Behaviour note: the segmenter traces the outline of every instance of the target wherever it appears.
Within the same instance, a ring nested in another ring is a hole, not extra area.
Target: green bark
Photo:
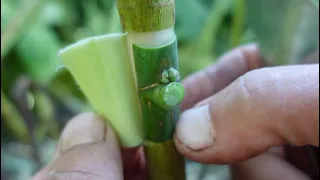
[[[184,161],[182,156],[177,152],[172,139],[175,126],[180,114],[179,104],[182,100],[184,96],[184,89],[182,85],[179,81],[180,77],[178,70],[177,43],[175,38],[171,43],[157,48],[145,48],[133,45],[134,62],[135,66],[137,81],[138,91],[146,140],[144,144],[149,177],[152,180],[185,180]]]
[[[123,29],[127,32],[145,32],[156,31],[169,28],[174,26],[175,20],[175,13],[174,0],[118,0],[117,3],[118,10],[122,25]]]
[[[173,42],[158,48],[143,48],[133,44],[134,59],[137,81],[138,91],[145,132],[145,138],[150,141],[157,142],[163,142],[172,139],[174,127],[179,117],[180,112],[178,104],[182,101],[184,94],[184,89],[179,80],[177,50],[177,43],[174,38]]]

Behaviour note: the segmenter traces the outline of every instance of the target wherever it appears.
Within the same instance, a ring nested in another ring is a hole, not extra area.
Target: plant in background
[[[88,99],[98,114],[103,116],[113,127],[118,134],[121,144],[126,147],[137,147],[143,142],[150,179],[185,180],[184,159],[177,153],[172,139],[175,124],[179,117],[179,104],[184,96],[184,89],[180,81],[180,75],[178,70],[177,41],[174,31],[175,15],[174,0],[154,0],[150,1],[128,0],[118,0],[117,5],[124,33],[120,34],[108,34],[84,39],[62,50],[59,54],[65,65],[70,71]]]

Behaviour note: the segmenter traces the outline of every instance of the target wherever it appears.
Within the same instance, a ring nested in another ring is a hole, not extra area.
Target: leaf
[[[196,37],[200,32],[205,22],[208,11],[199,1],[195,0],[177,0],[175,1],[176,7],[176,22],[175,29],[179,42],[190,41],[195,39]]]
[[[317,6],[315,7],[319,8],[319,0],[310,0]]]
[[[1,1],[1,31],[3,31],[3,29],[7,24],[9,20],[12,16],[14,12],[14,4],[10,1]]]
[[[229,40],[229,47],[232,48],[233,48],[239,45],[240,44],[241,36],[244,30],[245,18],[245,0],[236,0],[235,3],[235,8],[233,18],[231,33]]]
[[[95,3],[91,3],[91,1],[83,1],[85,14],[87,19],[86,20],[86,26],[91,30],[89,31],[93,34],[87,34],[90,35],[96,35],[105,33],[108,27],[108,25],[107,27],[108,21],[106,21],[106,17],[102,11],[100,11]]]
[[[294,64],[299,63],[300,60],[314,51],[319,48],[319,11],[310,0],[270,0],[266,1],[262,0],[245,0],[247,9],[247,20],[249,25],[256,36],[260,45],[261,52],[265,59],[269,61],[270,64],[275,65]]]
[[[1,34],[1,58],[3,58],[11,49],[16,44],[17,40],[27,32],[34,23],[38,21],[39,13],[41,10],[43,6],[44,2],[44,0],[34,0],[30,2],[22,2],[25,4],[22,4],[21,9],[19,9],[15,12],[16,14],[12,17],[10,17],[10,22],[5,26],[3,31]]]
[[[17,47],[18,52],[26,74],[33,80],[41,84],[47,84],[51,81],[55,74],[56,70],[60,64],[60,62],[56,55],[60,48],[60,43],[58,39],[54,33],[49,29],[45,26],[39,24],[35,26],[22,38]]]
[[[8,129],[10,131],[10,135],[12,135],[16,137],[21,141],[25,141],[29,140],[29,133],[27,127],[27,125],[24,120],[20,113],[13,105],[13,104],[3,91],[1,91],[1,115],[3,119],[1,120],[1,124],[5,125],[6,129]]]
[[[40,21],[44,24],[49,25],[61,25],[66,17],[66,13],[64,8],[60,2],[59,1],[51,0],[47,0],[44,5],[41,12],[41,17]]]
[[[191,43],[186,45],[183,49],[179,49],[180,63],[181,68],[182,66],[182,74],[185,75],[183,71],[186,70],[186,73],[193,72],[197,70],[201,69],[207,66],[212,63],[215,57],[214,55],[215,47],[219,31],[223,26],[224,19],[226,15],[230,12],[230,10],[233,5],[233,0],[226,0],[222,1],[214,1],[214,4],[212,5],[212,9],[199,36]],[[192,66],[188,65],[192,62]],[[220,43],[218,47],[221,47]]]

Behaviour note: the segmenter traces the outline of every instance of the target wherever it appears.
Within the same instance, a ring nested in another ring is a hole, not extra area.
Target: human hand
[[[33,180],[85,180],[120,180],[124,179],[133,180],[146,180],[146,175],[144,165],[144,157],[143,159],[141,148],[124,149],[120,149],[115,133],[110,126],[106,125],[104,120],[91,113],[84,113],[75,117],[69,121],[62,133],[52,162],[34,176]]]
[[[295,145],[301,145],[310,144],[318,146],[318,110],[319,104],[318,99],[319,65],[298,66],[263,69],[251,72],[242,77],[247,72],[263,66],[257,47],[253,44],[233,50],[221,58],[218,64],[191,76],[183,82],[186,89],[186,97],[182,105],[182,109],[191,109],[184,112],[177,126],[175,141],[178,149],[182,154],[191,159],[205,163],[221,164],[241,162],[267,151],[269,147],[282,145],[289,141]],[[93,115],[87,113],[79,116],[70,121],[63,133],[53,162],[37,174],[34,179],[89,179],[109,179],[115,180],[122,179],[123,167],[125,179],[135,179],[139,180],[146,179],[142,151],[137,149],[120,151],[115,135],[109,126],[104,126],[104,122]],[[308,178],[283,159],[274,157],[283,157],[282,149],[274,149],[251,160],[234,166],[234,174],[245,179],[276,179],[281,174],[292,180],[300,180]],[[201,117],[210,114],[211,118],[201,121]],[[289,74],[297,70],[301,75]],[[303,123],[300,118],[305,118],[309,123]],[[254,82],[249,78],[258,78]],[[256,170],[257,164],[259,169],[267,171]],[[249,84],[240,84],[247,81]],[[269,173],[271,170],[275,176]],[[293,85],[298,85],[295,89]],[[282,97],[283,101],[278,100]],[[302,131],[299,129],[301,124]]]
[[[175,140],[179,152],[190,159],[204,163],[215,164],[234,164],[232,171],[234,179],[257,180],[281,179],[300,180],[310,179],[306,174],[310,168],[305,149],[289,146],[283,146],[288,144],[300,147],[307,145],[319,146],[319,64],[260,68],[264,65],[256,45],[252,44],[234,50],[222,57],[217,64],[192,75],[183,81],[186,89],[186,97],[182,105],[183,112],[176,127]]]

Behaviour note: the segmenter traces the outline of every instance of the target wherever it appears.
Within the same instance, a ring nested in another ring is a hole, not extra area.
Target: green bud
[[[171,69],[170,67],[168,71],[169,77],[171,82],[179,81],[180,80],[180,76],[179,72],[175,69],[171,67]]]
[[[167,70],[165,70],[161,73],[160,78],[160,82],[164,84],[166,84],[170,82],[169,78],[169,74]]]
[[[165,86],[160,86],[154,90],[154,98],[156,102],[157,103],[162,107],[166,109],[174,108],[176,106],[182,101],[184,96],[185,92],[184,88],[182,84],[177,82],[173,82]]]

